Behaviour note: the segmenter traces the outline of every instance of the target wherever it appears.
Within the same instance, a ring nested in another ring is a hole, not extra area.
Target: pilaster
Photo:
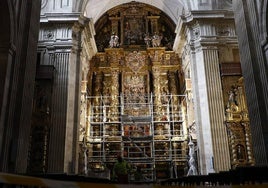
[[[208,86],[206,82],[206,69],[205,63],[206,61],[204,56],[203,51],[197,51],[199,52],[192,53],[191,57],[192,61],[193,79],[192,77],[193,83],[193,92],[195,104],[195,121],[197,125],[197,140],[200,156],[199,166],[201,174],[206,174],[214,172],[214,159],[213,146],[211,126],[210,117],[211,116],[210,112],[210,108],[208,100]]]
[[[195,74],[195,78],[193,82],[194,87],[195,105],[197,106],[196,115],[196,123],[199,128],[198,132],[198,143],[201,155],[204,154],[202,163],[200,165],[205,167],[200,171],[205,174],[216,171],[217,172],[230,169],[230,159],[228,147],[227,133],[224,124],[224,110],[223,99],[220,75],[218,56],[218,51],[216,46],[202,48],[199,52],[191,54],[193,55],[195,60],[192,65]]]
[[[80,106],[82,99],[85,100],[86,85],[89,67],[88,62],[92,55],[96,53],[96,48],[94,38],[94,27],[93,27],[90,19],[76,17],[72,15],[73,18],[63,22],[58,17],[57,20],[53,20],[54,13],[53,15],[47,15],[49,19],[45,20],[41,20],[41,28],[39,34],[39,46],[38,46],[41,57],[40,65],[52,65],[55,69],[55,73],[53,82],[51,108],[51,123],[48,158],[48,172],[59,173],[76,173],[78,168],[78,136],[80,120]],[[81,93],[81,86],[84,82],[84,87]],[[88,114],[86,110],[82,113]],[[85,105],[84,109],[88,109]]]
[[[224,11],[196,11],[182,18],[178,32],[179,37],[177,37],[176,46],[176,51],[182,55],[182,65],[187,79],[191,80],[192,85],[187,83],[186,93],[190,94],[189,98],[191,101],[191,93],[193,93],[193,103],[191,106],[195,106],[194,121],[188,123],[196,125],[197,129],[197,139],[199,158],[199,170],[201,174],[206,174],[214,172],[225,171],[231,169],[227,132],[224,122],[224,102],[221,75],[220,74],[220,49],[230,53],[231,49],[237,46],[237,42],[232,15],[229,11],[222,10]]]
[[[213,157],[213,162],[214,168],[216,172],[230,170],[230,160],[228,144],[227,133],[224,123],[224,109],[222,89],[219,66],[219,62],[218,51],[217,47],[210,47],[203,49],[204,59],[205,76],[207,88],[207,93],[204,95],[207,96],[209,110],[208,112],[210,116],[208,124],[203,124],[204,127],[208,126],[211,132],[212,141]]]
[[[86,98],[88,77],[88,72],[90,68],[89,63],[90,58],[91,59],[92,55],[96,53],[96,46],[94,46],[94,31],[91,26],[92,25],[91,20],[80,16],[78,22],[75,22],[72,28],[72,40],[73,46],[70,54],[69,65],[68,74],[69,72],[68,83],[67,105],[66,124],[65,151],[64,162],[64,172],[71,173],[78,173],[79,151],[78,143],[79,139],[78,135],[83,127],[86,132],[86,119],[83,124],[79,124],[83,121],[80,121],[81,113],[85,115],[87,114]],[[80,112],[82,108],[84,111]]]

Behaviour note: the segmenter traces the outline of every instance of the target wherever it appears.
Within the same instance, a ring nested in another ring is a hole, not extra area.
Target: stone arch
[[[86,6],[90,0],[74,0],[74,7],[73,11],[76,12],[82,12],[82,14],[85,10]]]
[[[94,26],[96,31],[95,40],[97,46],[98,52],[102,51],[109,46],[109,42],[113,32],[118,36],[119,42],[121,46],[134,45],[140,45],[145,46],[145,42],[144,40],[145,36],[151,37],[156,36],[160,39],[158,46],[167,47],[165,48],[171,50],[175,39],[175,35],[176,23],[165,13],[159,9],[154,6],[149,5],[144,3],[136,2],[124,3],[126,4],[119,5],[107,11],[95,22]],[[142,18],[135,18],[135,23],[139,23],[139,27],[133,23],[133,20],[127,16],[130,7],[136,7],[135,10],[137,9],[136,16],[142,16]],[[150,15],[157,15],[159,16],[157,25],[151,23],[151,20],[147,21],[143,18]],[[115,16],[120,16],[120,21],[116,21],[117,28],[111,28],[111,21],[109,17],[113,17]],[[153,40],[148,42],[146,46],[154,46]]]
[[[125,0],[117,1],[101,0],[103,1],[95,0],[83,0],[87,3],[83,3],[83,6],[86,6],[80,9],[85,11],[83,13],[85,17],[92,18],[94,23],[106,12],[111,9],[119,5],[120,5],[134,1],[132,0]],[[179,17],[184,11],[188,10],[187,5],[188,4],[183,1],[185,0],[168,0],[170,1],[162,0],[156,1],[140,0],[136,0],[136,2],[138,2],[150,5],[155,7],[166,13],[176,24]]]

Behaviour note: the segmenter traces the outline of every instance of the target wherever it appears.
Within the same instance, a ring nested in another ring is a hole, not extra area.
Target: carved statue
[[[228,93],[229,97],[228,98],[227,106],[227,110],[232,111],[238,111],[239,109],[237,97],[238,97],[237,88],[233,86],[231,90]]]
[[[145,35],[144,41],[147,47],[150,47],[151,39],[151,38],[148,33]]]
[[[189,166],[189,170],[188,171],[187,176],[192,175],[198,175],[197,171],[194,157],[195,151],[194,143],[192,141],[190,136],[190,141],[188,145],[189,145],[189,154],[190,158],[188,162]]]
[[[160,36],[156,33],[155,33],[152,38],[152,46],[155,47],[159,47],[161,44],[162,36]]]
[[[110,48],[115,48],[119,47],[119,38],[113,31],[113,34],[112,34],[109,42]]]

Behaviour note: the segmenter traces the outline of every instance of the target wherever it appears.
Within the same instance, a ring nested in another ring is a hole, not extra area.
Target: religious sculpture
[[[145,34],[144,41],[147,47],[152,47],[150,46],[155,47],[160,47],[161,45],[161,41],[163,37],[160,35],[159,35],[155,32],[153,36],[151,38],[150,36],[147,32],[147,34]]]
[[[198,175],[197,171],[194,157],[195,151],[194,143],[192,141],[190,136],[190,141],[188,145],[189,147],[189,156],[190,158],[188,162],[189,166],[189,170],[188,171],[187,176],[192,175]]]
[[[156,33],[155,33],[152,38],[152,46],[155,47],[159,47],[161,44],[162,36],[161,36]]]
[[[119,37],[113,32],[112,34],[109,42],[110,48],[115,48],[119,47]]]
[[[150,47],[151,39],[151,38],[148,33],[147,33],[144,38],[144,41],[146,45],[146,47]]]

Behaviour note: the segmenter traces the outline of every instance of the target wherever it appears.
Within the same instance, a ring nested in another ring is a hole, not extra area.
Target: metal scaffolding
[[[84,145],[86,153],[85,158],[85,169],[89,172],[100,172],[106,169],[112,169],[118,154],[122,155],[124,159],[131,165],[133,171],[129,173],[129,181],[154,181],[157,179],[174,178],[184,173],[187,162],[187,136],[186,119],[187,115],[183,108],[185,101],[185,95],[167,95],[155,96],[151,94],[147,96],[126,96],[122,95],[118,96],[87,96],[88,103],[90,111],[88,118],[88,125],[84,141]],[[142,175],[142,180],[135,179],[135,171],[140,168]]]

